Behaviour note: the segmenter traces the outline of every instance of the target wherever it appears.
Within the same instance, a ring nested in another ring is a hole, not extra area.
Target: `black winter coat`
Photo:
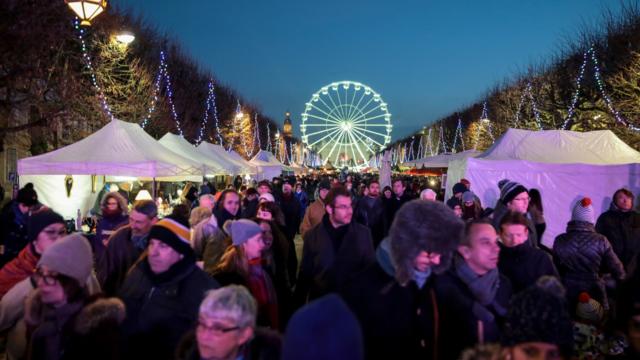
[[[383,239],[384,229],[384,209],[381,197],[375,198],[365,196],[359,200],[354,213],[354,220],[370,229],[375,248],[377,247]]]
[[[596,231],[606,237],[610,243],[613,250],[623,264],[626,270],[629,271],[629,267],[633,260],[637,257],[640,252],[640,213],[635,211],[621,212],[613,203],[609,210],[600,215],[595,226]]]
[[[334,243],[327,230],[327,214],[322,221],[312,229],[305,232],[301,264],[294,296],[294,305],[300,306],[311,300],[336,291],[353,276],[367,267],[375,261],[373,244],[369,229],[352,221],[348,226],[339,248],[335,248]]]
[[[384,231],[383,238],[387,236],[391,227],[394,218],[396,213],[404,204],[413,199],[405,192],[402,197],[399,198],[398,199],[394,193],[391,198],[384,201]]]
[[[357,317],[362,327],[365,345],[365,359],[439,359],[438,350],[439,306],[433,286],[433,274],[420,290],[414,281],[410,281],[406,286],[402,286],[376,262],[357,276],[341,290],[341,294],[343,298]]]
[[[119,294],[126,306],[127,316],[123,326],[123,334],[126,345],[126,359],[172,359],[181,337],[188,331],[194,328],[197,321],[199,307],[206,291],[218,287],[218,283],[212,278],[196,266],[193,258],[186,257],[164,273],[157,275],[153,274],[147,260],[140,261],[127,277]]]
[[[17,202],[15,200],[8,203],[4,206],[0,215],[0,236],[2,248],[2,252],[0,252],[0,268],[15,258],[28,243],[28,232],[27,225],[28,213],[27,215],[20,213]]]
[[[625,271],[621,262],[616,255],[606,237],[596,232],[593,224],[586,222],[570,221],[567,226],[567,232],[558,236],[555,240],[553,250],[555,262],[563,282],[567,290],[569,300],[571,304],[575,304],[579,293],[584,291],[589,292],[592,297],[601,302],[606,300],[604,282],[600,275],[606,273],[612,273],[616,279],[620,280],[625,277]]]
[[[499,342],[505,315],[500,315],[493,306],[484,307],[494,316],[494,321],[481,321],[474,313],[473,307],[476,301],[468,287],[456,274],[453,268],[442,275],[437,277],[435,286],[439,304],[441,304],[441,329],[439,354],[441,359],[457,359],[463,350],[474,346],[478,341],[479,323],[482,322],[484,342],[488,343]],[[512,293],[511,284],[506,276],[500,275],[500,283],[494,301],[504,309],[508,309]]]
[[[551,258],[547,253],[539,249],[532,247],[525,243],[514,247],[507,247],[500,243],[500,250],[498,266],[500,273],[510,280],[514,294],[519,292],[534,284],[540,277],[545,275],[558,277],[558,272],[555,267]]]

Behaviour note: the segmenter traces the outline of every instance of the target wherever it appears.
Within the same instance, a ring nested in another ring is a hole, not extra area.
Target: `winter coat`
[[[98,279],[105,294],[112,296],[116,294],[122,285],[131,267],[145,250],[135,247],[131,239],[132,235],[131,227],[128,225],[119,229],[110,237],[109,242],[104,255],[97,264]]]
[[[321,223],[304,235],[302,258],[296,288],[294,292],[294,303],[299,306],[307,302],[339,289],[342,285],[358,272],[364,269],[374,262],[374,249],[369,229],[358,223],[352,222],[346,226],[345,232],[339,247],[335,248],[335,243],[330,234],[333,230],[326,228],[331,225],[326,214]]]
[[[320,223],[322,219],[326,212],[324,202],[319,198],[313,202],[307,209],[301,224],[300,227],[300,233],[303,237],[309,229],[310,230]]]
[[[105,243],[109,237],[115,233],[117,229],[128,224],[129,216],[121,213],[114,216],[104,216],[100,218],[97,224],[96,231],[95,241],[93,241],[92,245],[96,262],[99,262],[106,249]]]
[[[610,243],[613,250],[623,264],[626,270],[629,271],[632,261],[640,252],[640,213],[633,211],[624,212],[619,210],[612,202],[610,209],[599,216],[595,226],[596,231],[606,237]]]
[[[540,277],[545,275],[558,277],[558,273],[550,256],[545,252],[539,249],[532,247],[525,243],[514,247],[508,247],[500,243],[500,251],[498,265],[500,273],[509,279],[512,286],[513,292],[515,294],[534,284]]]
[[[32,275],[35,269],[40,256],[36,251],[34,245],[31,243],[24,248],[19,254],[19,255],[0,269],[0,299],[17,283]]]
[[[504,320],[504,316],[500,315],[492,305],[483,308],[493,316],[493,321],[484,321],[479,318],[474,310],[474,306],[478,306],[478,304],[467,286],[458,276],[453,268],[437,278],[435,286],[439,304],[443,304],[441,308],[441,325],[439,354],[441,359],[457,359],[463,349],[472,347],[479,342],[479,328],[482,323],[483,341],[488,343],[500,341],[501,330]],[[493,302],[507,310],[512,292],[509,279],[500,274],[500,284]]]
[[[306,192],[302,191],[300,193],[296,192],[295,191],[294,195],[299,202],[300,204],[300,218],[301,220],[304,216],[306,211],[306,209],[308,206],[308,198]]]
[[[593,224],[580,221],[570,221],[567,225],[567,232],[558,236],[555,240],[553,248],[554,260],[567,291],[568,298],[571,304],[577,303],[577,298],[580,292],[586,291],[595,299],[606,304],[606,291],[601,274],[610,273],[618,280],[622,280],[625,276],[625,271],[623,265],[613,250],[611,245],[605,236],[596,232]]]
[[[5,205],[0,214],[0,267],[14,259],[25,246],[29,243],[28,238],[28,231],[27,226],[28,214],[21,213],[18,207],[18,203],[14,200]]]
[[[123,335],[127,346],[125,359],[172,359],[175,350],[181,337],[188,331],[194,327],[197,320],[199,306],[204,297],[205,291],[219,287],[218,283],[195,265],[194,257],[186,256],[162,274],[153,274],[147,259],[140,261],[127,277],[118,295],[124,302],[126,306],[127,317],[123,325]]]
[[[379,197],[373,198],[365,195],[358,203],[353,216],[355,221],[369,228],[371,232],[374,245],[377,248],[383,238],[384,230],[384,222],[383,218],[384,214],[384,209],[382,201]]]
[[[411,200],[411,197],[405,192],[399,199],[394,193],[391,198],[392,199],[387,199],[384,203],[384,218],[383,216],[384,224],[384,229],[383,238],[388,235],[390,229],[394,219],[396,212],[407,202]]]
[[[438,359],[439,323],[439,306],[433,286],[433,273],[421,289],[414,280],[403,286],[394,278],[394,268],[390,261],[389,254],[380,246],[377,251],[377,261],[355,277],[341,289],[340,294],[359,320],[362,328],[365,346],[365,359]]]
[[[279,360],[282,346],[282,339],[279,333],[268,329],[258,327],[254,331],[254,336],[247,344],[243,345],[238,355],[244,360]],[[202,360],[199,353],[195,331],[192,331],[185,335],[177,349],[176,356],[176,360]]]
[[[257,210],[259,205],[259,201],[257,198],[251,201],[247,201],[246,198],[243,202],[243,205],[241,213],[241,218],[250,219],[255,217],[257,213]]]

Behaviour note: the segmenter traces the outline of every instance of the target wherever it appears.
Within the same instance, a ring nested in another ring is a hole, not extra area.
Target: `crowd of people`
[[[55,210],[39,203],[35,187],[28,183],[0,212],[0,325],[6,359],[204,359],[208,360],[299,359],[640,359],[640,214],[634,210],[634,195],[627,189],[614,190],[609,211],[596,215],[587,193],[572,205],[571,222],[552,244],[541,242],[546,227],[541,192],[505,178],[496,184],[501,194],[497,203],[484,206],[465,178],[453,186],[450,199],[417,178],[397,178],[384,188],[375,176],[343,173],[335,177],[324,175],[285,177],[243,186],[241,178],[219,192],[207,184],[192,186],[169,216],[159,217],[157,202],[142,199],[133,203],[119,192],[106,192],[100,196],[95,229],[89,233],[67,231],[66,221]]]

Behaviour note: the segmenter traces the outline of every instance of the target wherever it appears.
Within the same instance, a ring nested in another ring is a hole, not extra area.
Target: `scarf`
[[[29,215],[29,212],[25,213],[27,214],[21,212],[20,210],[17,202],[12,203],[12,210],[14,214],[14,222],[19,225],[24,226],[26,226]]]
[[[147,248],[148,242],[148,234],[144,234],[146,235],[138,236],[133,236],[132,234],[131,240],[135,248],[141,251],[143,251]]]
[[[337,253],[339,250],[343,240],[349,228],[349,225],[344,225],[337,228],[334,227],[329,218],[329,214],[325,214],[322,219],[322,223],[329,236],[330,240],[331,240],[333,245],[334,253]]]
[[[35,248],[31,242],[22,250],[20,252],[17,257],[0,269],[0,298],[4,296],[14,285],[32,275],[35,269],[40,256],[35,252]]]
[[[490,309],[500,316],[505,316],[508,310],[495,302],[495,297],[500,284],[499,272],[497,268],[490,271],[483,276],[479,276],[469,267],[461,256],[457,255],[454,258],[454,267],[456,275],[462,280],[471,292],[475,300],[471,310],[476,318],[485,322],[493,322],[496,318]]]
[[[262,262],[260,257],[249,260],[249,275],[247,279],[247,283],[251,293],[254,297],[258,305],[258,313],[264,318],[268,320],[270,326],[274,329],[278,329],[278,314],[277,301],[275,289],[271,280],[262,268]]]
[[[417,284],[419,289],[423,289],[422,288],[427,281],[430,276],[432,271],[429,267],[426,271],[422,272],[414,269],[413,275],[413,279],[416,283]]]

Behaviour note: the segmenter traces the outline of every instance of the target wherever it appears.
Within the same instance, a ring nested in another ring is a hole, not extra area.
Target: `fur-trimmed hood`
[[[120,299],[114,297],[110,298],[100,298],[84,307],[77,317],[74,327],[76,332],[80,334],[88,334],[94,329],[95,329],[106,324],[118,325],[122,323],[126,316],[125,305]]]
[[[437,253],[441,255],[440,264],[432,268],[433,272],[440,273],[447,270],[451,262],[453,252],[458,245],[463,234],[464,224],[447,206],[439,202],[419,200],[413,200],[403,205],[396,214],[390,230],[390,242],[391,258],[396,271],[395,276],[398,282],[404,286],[412,277],[415,257],[422,251]]]
[[[127,201],[119,192],[113,191],[112,192],[108,192],[104,194],[100,202],[101,210],[102,211],[107,208],[107,202],[110,198],[114,198],[118,203],[119,208],[121,211],[123,215],[127,215],[128,211],[128,208]]]

